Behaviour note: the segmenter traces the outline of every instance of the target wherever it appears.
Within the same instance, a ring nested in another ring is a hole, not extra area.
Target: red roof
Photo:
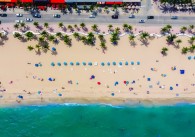
[[[33,0],[21,0],[23,4],[24,3],[33,3]]]
[[[115,5],[113,4],[119,5],[123,3],[121,2],[106,2],[107,5]]]
[[[65,3],[65,0],[50,0],[50,3],[63,3],[61,4]]]

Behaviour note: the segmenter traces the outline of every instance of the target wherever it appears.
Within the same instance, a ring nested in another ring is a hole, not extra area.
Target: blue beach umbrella
[[[92,62],[88,62],[88,65],[91,66],[92,66]]]
[[[62,96],[61,92],[60,94],[59,92],[58,96]]]
[[[195,55],[194,58],[195,60]]]
[[[53,62],[52,61],[51,66],[55,66],[55,63]]]
[[[56,64],[59,66],[61,66],[61,63],[59,62]]]
[[[126,67],[128,64],[127,60],[125,63]]]
[[[135,62],[131,61],[131,65],[134,65],[134,63]]]
[[[116,62],[111,63],[115,66],[116,64]]]
[[[54,47],[52,47],[52,51],[56,51],[56,48]]]
[[[116,94],[112,93],[110,94],[113,96]]]
[[[18,98],[23,99],[23,96],[19,95]]]
[[[137,65],[140,65],[140,62],[138,60]]]
[[[86,62],[82,62],[83,66],[86,66]]]
[[[52,78],[48,78],[49,81],[53,81],[53,79]]]
[[[35,67],[38,67],[39,65],[40,64],[35,64]]]
[[[119,84],[117,80],[114,85],[115,85],[115,86]]]
[[[188,56],[188,60],[191,60],[191,56]]]
[[[110,62],[107,62],[107,65],[110,66]]]
[[[68,65],[67,62],[64,62],[64,66],[67,66]]]
[[[105,65],[104,62],[101,62],[101,66],[104,66]]]
[[[70,65],[73,66],[75,64],[72,62],[70,62]]]
[[[122,66],[122,62],[119,62],[119,65]]]
[[[76,62],[76,65],[79,66],[81,64],[78,62]]]

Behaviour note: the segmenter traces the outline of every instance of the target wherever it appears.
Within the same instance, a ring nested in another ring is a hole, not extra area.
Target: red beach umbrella
[[[101,82],[97,82],[98,85],[101,85]]]
[[[124,81],[124,84],[126,84],[126,81]]]

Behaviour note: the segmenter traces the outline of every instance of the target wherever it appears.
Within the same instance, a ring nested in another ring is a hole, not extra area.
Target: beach
[[[1,64],[0,79],[1,83],[0,102],[1,105],[14,105],[60,103],[68,102],[85,103],[97,103],[120,104],[174,104],[180,102],[195,102],[195,75],[195,63],[194,59],[189,60],[188,56],[195,56],[194,52],[183,55],[181,52],[181,47],[191,46],[188,41],[190,37],[184,36],[180,36],[177,38],[182,39],[179,50],[172,45],[166,45],[166,37],[149,39],[147,45],[145,45],[139,40],[139,36],[135,38],[135,46],[131,45],[127,36],[129,35],[121,36],[117,46],[110,43],[110,35],[105,36],[107,49],[104,53],[99,45],[101,43],[97,37],[95,46],[84,45],[81,41],[77,41],[72,35],[72,47],[65,45],[63,41],[56,45],[50,42],[49,45],[56,48],[57,54],[53,55],[50,50],[46,53],[41,52],[41,55],[37,55],[34,51],[28,51],[27,46],[37,44],[36,40],[32,40],[27,42],[23,42],[13,37],[13,34],[8,34],[7,39],[0,47],[0,60]],[[166,57],[161,54],[161,49],[166,46],[169,50]],[[92,62],[91,66],[87,64],[86,66],[82,65],[82,62]],[[63,65],[65,61],[69,64],[67,66]],[[51,66],[51,62],[55,63],[55,66]],[[74,65],[70,65],[70,61],[74,63]],[[80,63],[80,65],[76,65],[76,61]],[[41,64],[41,66],[34,66],[37,64]],[[100,65],[103,61],[105,65]],[[111,64],[116,61],[116,65]],[[182,70],[185,74],[180,74]],[[91,79],[92,74],[95,78]],[[110,61],[110,65],[106,64]],[[128,61],[128,65],[124,64]],[[61,62],[61,66],[57,65]],[[48,79],[52,77],[52,81]],[[121,61],[122,65],[119,64]]]

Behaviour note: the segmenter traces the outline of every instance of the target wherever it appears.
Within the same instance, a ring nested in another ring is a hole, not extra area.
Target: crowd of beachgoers
[[[1,70],[0,75],[0,100],[1,104],[15,104],[16,102],[22,104],[34,103],[69,102],[91,102],[114,103],[127,103],[133,101],[138,103],[145,102],[161,102],[166,103],[170,102],[187,101],[192,102],[194,99],[195,73],[193,69],[195,64],[195,55],[193,51],[194,36],[194,28],[191,26],[186,27],[184,26],[180,29],[168,25],[160,28],[162,37],[157,36],[161,33],[153,32],[154,36],[148,30],[153,30],[157,31],[155,27],[144,28],[140,27],[133,28],[133,26],[126,24],[122,26],[117,26],[107,27],[107,25],[89,27],[89,25],[85,25],[88,31],[83,30],[81,24],[77,26],[82,33],[75,34],[76,27],[71,34],[71,27],[67,25],[59,23],[59,27],[54,31],[56,35],[50,33],[49,29],[50,25],[45,24],[42,30],[36,27],[31,31],[41,34],[37,35],[30,32],[19,33],[24,27],[19,26],[18,31],[11,27],[5,25],[4,29],[9,33],[6,37],[2,36],[2,41],[0,53]],[[58,30],[62,30],[64,26],[68,28],[65,32],[60,34]],[[104,34],[101,28],[106,28],[110,31],[104,29]],[[98,29],[101,34],[97,33],[96,29]],[[103,35],[109,32],[110,35]],[[134,36],[137,32],[140,35]],[[92,28],[91,32],[88,30]],[[10,35],[14,30],[15,32]]]

